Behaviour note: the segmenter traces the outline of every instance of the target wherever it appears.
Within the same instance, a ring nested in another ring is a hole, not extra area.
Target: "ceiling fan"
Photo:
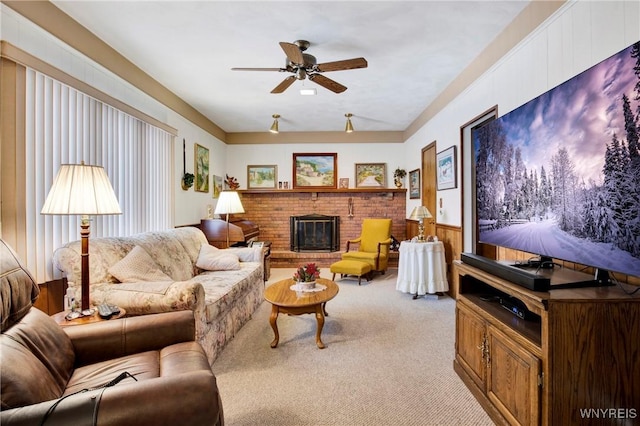
[[[348,88],[339,83],[322,75],[322,73],[327,72],[363,68],[368,66],[367,62],[363,57],[318,64],[315,57],[305,52],[311,43],[305,40],[297,40],[293,43],[283,42],[279,43],[287,57],[287,62],[285,68],[231,68],[235,71],[268,71],[289,72],[293,74],[287,77],[270,92],[275,94],[284,92],[295,80],[303,80],[308,77],[313,82],[335,93],[343,93]]]

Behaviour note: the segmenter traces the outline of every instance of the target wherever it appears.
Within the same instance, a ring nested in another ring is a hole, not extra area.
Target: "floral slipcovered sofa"
[[[218,249],[209,245],[205,236],[200,229],[193,227],[183,227],[164,231],[148,232],[127,237],[94,238],[90,240],[90,298],[93,305],[108,303],[124,308],[128,316],[180,310],[193,310],[196,318],[196,336],[206,353],[211,365],[226,343],[248,321],[263,299],[264,286],[263,275],[263,256],[261,248],[240,248]],[[76,300],[80,300],[81,252],[80,241],[73,241],[54,251],[53,264],[67,276],[69,287],[75,291]]]

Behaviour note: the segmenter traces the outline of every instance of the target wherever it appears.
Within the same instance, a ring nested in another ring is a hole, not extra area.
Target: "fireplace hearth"
[[[309,215],[297,216],[290,216],[290,250],[297,252],[329,252],[338,251],[340,242],[339,233],[339,217],[314,214]]]

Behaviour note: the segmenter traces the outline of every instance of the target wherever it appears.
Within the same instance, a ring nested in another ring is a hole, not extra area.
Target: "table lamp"
[[[424,233],[424,218],[432,218],[433,216],[425,206],[418,206],[413,209],[410,215],[409,219],[414,220],[418,220],[419,224],[419,228],[418,242],[425,242]]]
[[[81,312],[83,316],[92,315],[94,311],[90,306],[89,289],[89,238],[90,232],[89,215],[101,215],[122,214],[121,209],[108,177],[103,167],[99,166],[85,165],[83,161],[81,164],[62,164],[45,201],[41,213],[47,215],[81,215]]]
[[[217,214],[226,214],[227,234],[227,247],[229,247],[229,214],[238,213],[243,213],[245,212],[239,197],[238,193],[235,191],[221,191],[214,213]]]

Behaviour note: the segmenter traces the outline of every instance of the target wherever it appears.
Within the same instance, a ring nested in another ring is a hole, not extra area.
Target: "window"
[[[123,236],[151,230],[165,229],[172,226],[172,159],[174,135],[111,106],[35,70],[28,68],[26,72],[24,185],[25,191],[25,246],[29,247],[24,260],[39,283],[59,278],[60,274],[50,263],[53,251],[65,243],[80,238],[79,216],[42,216],[40,211],[60,165],[67,163],[75,164],[83,161],[87,164],[103,166],[108,174],[121,207],[123,215],[92,217],[91,238],[107,236]]]

